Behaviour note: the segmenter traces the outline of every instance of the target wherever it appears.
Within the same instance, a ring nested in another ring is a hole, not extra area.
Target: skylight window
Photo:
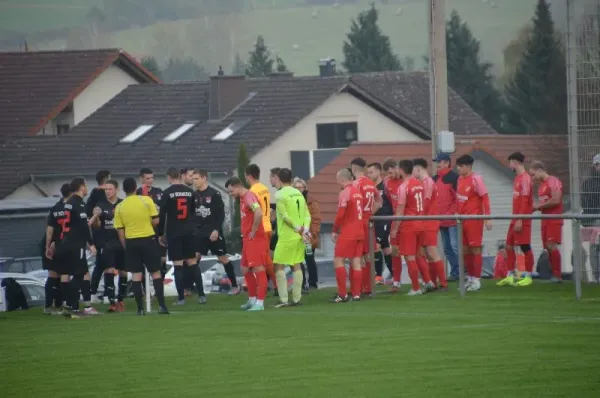
[[[138,127],[131,132],[120,140],[120,143],[132,143],[136,141],[149,132],[149,131],[155,127],[155,125],[153,124],[143,124]]]
[[[186,122],[178,128],[166,136],[162,141],[165,142],[172,142],[178,139],[184,134],[186,133],[194,127],[196,126],[197,122]]]
[[[214,141],[224,141],[231,137],[234,134],[242,129],[252,121],[249,119],[245,119],[247,120],[237,121],[232,123],[222,130],[211,139]]]

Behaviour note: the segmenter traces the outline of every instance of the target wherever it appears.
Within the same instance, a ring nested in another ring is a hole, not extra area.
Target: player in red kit
[[[255,194],[244,187],[240,179],[236,177],[232,177],[227,181],[225,185],[232,197],[240,200],[241,229],[242,239],[242,251],[241,268],[246,282],[248,293],[248,302],[240,307],[244,310],[251,311],[263,311],[268,284],[265,267],[267,261],[265,248],[267,244],[266,234],[263,227],[263,216],[261,207],[258,198]]]
[[[383,169],[387,176],[384,180],[385,193],[391,204],[394,212],[396,210],[398,202],[398,191],[402,183],[402,178],[401,178],[397,162],[392,159],[385,159],[383,165]],[[392,256],[391,263],[392,261],[392,269],[393,285],[389,292],[394,293],[399,291],[400,283],[401,279],[402,265],[401,257],[397,256]]]
[[[534,161],[530,165],[529,174],[537,181],[541,183],[538,189],[538,195],[539,203],[534,205],[534,211],[541,211],[542,214],[563,214],[563,189],[562,184],[559,179],[548,174],[542,162]],[[561,218],[554,220],[541,220],[541,235],[544,248],[548,251],[552,274],[551,282],[558,283],[562,282],[561,261],[561,253],[558,246],[562,243],[562,227],[564,222]]]
[[[362,286],[361,291],[364,296],[369,297],[371,294],[371,269],[373,260],[369,256],[369,221],[372,215],[379,210],[382,204],[382,198],[377,188],[372,180],[366,176],[365,169],[367,164],[365,160],[361,158],[355,158],[351,163],[351,169],[355,178],[354,185],[358,189],[362,196],[363,204],[363,209],[362,216],[364,224],[364,234],[363,255],[364,265],[362,268]],[[373,230],[372,235],[376,232]]]
[[[429,220],[423,222],[423,232],[421,236],[420,244],[423,249],[417,259],[418,262],[424,262],[428,261],[428,267],[431,279],[433,283],[433,288],[443,291],[447,291],[447,282],[445,272],[445,265],[440,256],[438,249],[438,235],[440,224],[440,220]],[[437,195],[437,186],[428,172],[428,163],[424,158],[413,159],[413,176],[422,182],[424,190],[424,215],[434,216],[439,214]],[[425,265],[420,264],[420,268]]]
[[[333,227],[332,239],[335,244],[334,255],[334,266],[338,290],[337,294],[331,301],[335,303],[345,302],[349,300],[346,285],[347,278],[344,259],[350,259],[352,272],[351,290],[352,300],[360,300],[362,273],[361,258],[363,254],[364,238],[363,204],[362,196],[357,187],[353,184],[351,170],[343,169],[336,174],[337,183],[343,187],[339,195],[338,208]]]
[[[408,295],[412,296],[422,294],[419,283],[419,271],[426,286],[432,286],[427,265],[425,262],[420,267],[415,258],[419,252],[421,237],[423,230],[423,221],[413,220],[405,220],[403,221],[393,221],[390,234],[395,249],[393,254],[397,256],[403,256],[407,264],[409,276],[411,280],[412,288]],[[408,160],[402,160],[398,163],[399,173],[403,180],[398,192],[398,200],[395,215],[400,216],[420,216],[424,215],[424,189],[422,183],[416,178],[412,176],[414,166],[412,161]],[[394,280],[394,287],[399,287]]]
[[[532,274],[535,260],[533,252],[531,248],[531,232],[532,220],[512,219],[510,223],[506,241],[507,261],[507,267],[509,274],[503,279],[496,284],[499,286],[527,286],[532,284]],[[526,170],[524,165],[525,157],[521,152],[516,152],[509,155],[508,159],[510,168],[517,174],[513,182],[513,194],[512,215],[532,214],[533,210],[533,183],[531,175]],[[522,276],[522,280],[517,281],[516,259],[515,246],[519,246],[525,258],[525,271]]]
[[[457,187],[457,213],[460,215],[489,215],[491,211],[489,198],[487,189],[481,176],[471,171],[475,160],[472,156],[467,154],[459,157],[456,162],[459,176]],[[492,220],[463,220],[463,231],[464,263],[469,276],[466,285],[467,291],[478,291],[481,287],[480,281],[483,263],[482,254],[483,229],[485,224],[486,230],[492,230]]]

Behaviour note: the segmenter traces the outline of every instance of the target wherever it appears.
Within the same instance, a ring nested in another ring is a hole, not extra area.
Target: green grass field
[[[264,313],[244,313],[237,309],[243,297],[212,296],[204,308],[190,302],[169,316],[134,317],[133,303],[127,302],[129,312],[72,320],[41,315],[40,309],[0,315],[0,381],[2,396],[103,397],[193,396],[224,397],[470,397],[595,397],[600,387],[600,288],[585,286],[583,301],[575,302],[572,284],[553,285],[539,283],[527,289],[499,288],[487,282],[484,290],[461,299],[456,291],[416,297],[380,295],[373,300],[337,305],[325,302],[333,291],[325,290],[304,297],[304,307],[281,309],[268,308]],[[269,308],[275,299],[269,298]]]

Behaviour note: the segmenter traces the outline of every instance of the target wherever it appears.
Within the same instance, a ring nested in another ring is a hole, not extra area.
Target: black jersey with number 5
[[[193,190],[187,186],[182,184],[173,184],[163,191],[160,205],[158,234],[170,236],[179,236],[193,232],[193,221],[195,210]]]

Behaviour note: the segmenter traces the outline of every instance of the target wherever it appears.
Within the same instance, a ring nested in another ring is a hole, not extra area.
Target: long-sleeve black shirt
[[[195,211],[195,215],[194,222],[198,233],[202,236],[208,237],[215,230],[221,234],[223,224],[225,217],[225,208],[221,193],[212,187],[208,186],[204,191],[198,190],[194,191]]]
[[[89,226],[88,225],[88,220],[84,202],[80,196],[74,194],[64,205],[65,218],[63,226],[61,243],[75,246],[86,245],[84,243],[93,244]]]
[[[379,192],[383,202],[381,208],[374,214],[377,216],[385,216],[394,214],[394,210],[388,196],[385,192],[385,184],[382,180],[376,187]],[[388,223],[390,221],[381,221],[382,224]]]
[[[89,196],[85,205],[85,209],[88,219],[93,216],[93,209],[103,202],[107,200],[104,188],[93,188]],[[104,240],[104,231],[102,230],[95,229],[91,231],[93,240],[95,245],[101,245]]]

